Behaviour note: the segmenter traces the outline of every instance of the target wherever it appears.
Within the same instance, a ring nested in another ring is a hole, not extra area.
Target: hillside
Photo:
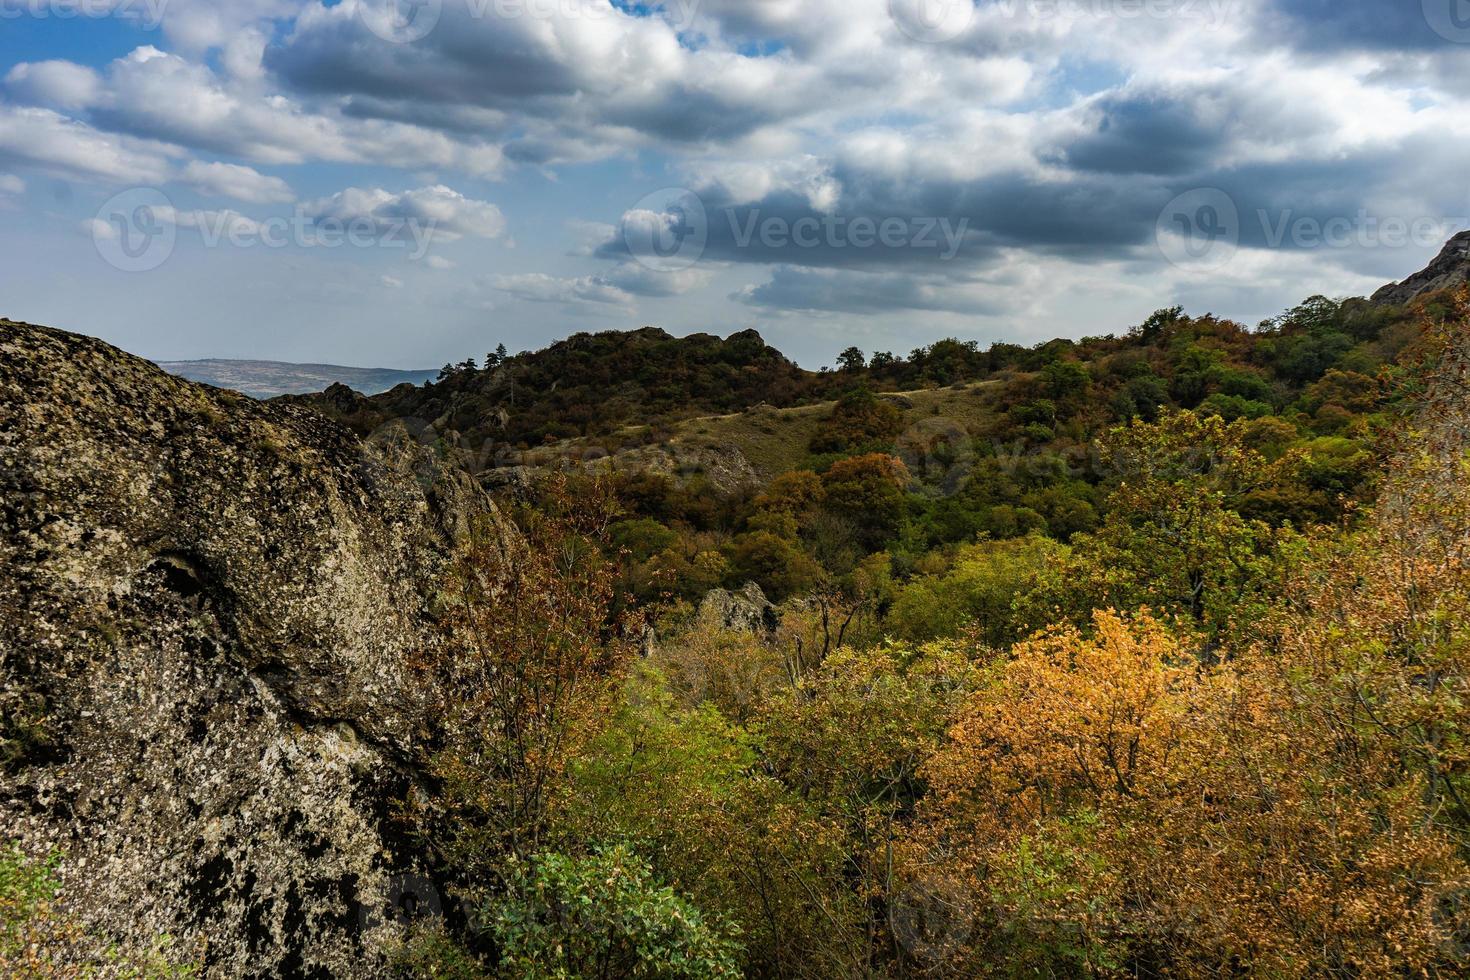
[[[1464,935],[1470,752],[1463,743],[1470,503],[1465,464],[1470,293],[1421,295],[1410,308],[1315,297],[1258,328],[1166,309],[1122,336],[985,350],[952,341],[828,373],[804,373],[748,333],[731,338],[600,335],[369,399],[338,385],[322,395],[260,402],[179,379],[94,339],[0,320],[0,668],[1,972],[165,976],[519,976],[517,956],[590,965],[571,975],[634,975],[650,961],[676,977],[987,976],[1166,975],[1320,975],[1342,962],[1456,976],[1455,936]],[[539,445],[475,444],[448,424],[540,434]],[[544,420],[564,395],[590,434],[558,438]],[[605,356],[626,372],[616,407],[593,402]],[[391,408],[439,406],[432,421],[390,417]],[[681,403],[665,387],[669,375],[699,394]],[[1283,910],[1283,893],[1334,896]],[[311,404],[370,429],[363,440]],[[533,400],[519,386],[562,374]]]
[[[1409,302],[1442,309],[1447,288],[1463,281],[1470,266],[1462,235],[1451,241],[1430,267],[1368,300],[1315,297],[1254,328],[1169,308],[1123,334],[1047,342],[1031,347],[943,340],[905,354],[843,350],[837,371],[806,372],[749,330],[724,339],[703,334],[677,338],[657,329],[577,335],[542,351],[506,356],[501,352],[445,368],[435,382],[364,397],[342,386],[298,400],[369,436],[402,420],[423,440],[449,440],[461,460],[496,486],[521,481],[525,467],[541,468],[558,460],[621,457],[630,468],[650,466],[665,471],[724,469],[723,484],[739,481],[747,469],[762,478],[822,463],[809,445],[840,397],[857,389],[892,395],[903,425],[878,443],[932,442],[941,429],[982,455],[1011,451],[1081,452],[1107,427],[1170,409],[1198,409],[1227,419],[1286,416],[1305,434],[1340,436],[1373,399],[1377,373],[1417,336]]]

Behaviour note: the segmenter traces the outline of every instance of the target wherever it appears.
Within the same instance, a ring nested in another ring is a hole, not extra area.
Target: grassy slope
[[[791,408],[777,408],[762,404],[740,413],[692,418],[671,424],[671,436],[663,441],[666,446],[727,452],[732,449],[741,453],[764,481],[780,473],[809,466],[811,459],[808,447],[821,421],[833,413],[835,400]],[[879,395],[896,402],[902,410],[905,428],[933,424],[935,419],[973,432],[995,417],[994,397],[1006,379],[992,379],[981,382]],[[536,464],[579,453],[600,440],[574,439],[528,452],[527,462]],[[629,426],[617,433],[615,439],[636,443],[643,427]]]

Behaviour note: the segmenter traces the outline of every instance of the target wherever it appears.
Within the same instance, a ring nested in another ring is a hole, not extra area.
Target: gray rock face
[[[776,608],[766,597],[757,583],[749,582],[739,591],[733,593],[719,588],[707,593],[701,602],[697,614],[700,622],[711,628],[768,635],[777,629],[779,622]]]
[[[1373,294],[1372,302],[1384,305],[1404,305],[1421,295],[1460,285],[1470,280],[1470,231],[1465,231],[1451,238],[1440,254],[1427,268],[1399,283],[1385,286]]]
[[[426,611],[449,548],[469,515],[491,506],[467,478],[446,471],[411,439],[365,445],[339,426],[305,409],[260,402],[186,382],[93,339],[0,320],[0,833],[33,854],[62,851],[62,899],[100,946],[145,947],[166,932],[179,959],[199,958],[209,976],[371,976],[382,972],[384,948],[397,927],[384,909],[405,880],[421,881],[393,819],[392,802],[415,790],[412,758],[419,717],[404,658],[435,641]]]

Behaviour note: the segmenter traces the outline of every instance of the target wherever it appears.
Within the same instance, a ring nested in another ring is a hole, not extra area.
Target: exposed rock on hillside
[[[1470,230],[1459,234],[1450,239],[1438,257],[1427,268],[1399,283],[1387,285],[1375,292],[1372,298],[1373,303],[1388,305],[1404,305],[1421,295],[1457,286],[1470,280]]]
[[[777,629],[779,622],[775,606],[769,602],[758,583],[750,582],[737,592],[716,589],[706,594],[700,604],[697,615],[701,623],[713,628],[758,634],[771,633]]]
[[[412,439],[366,446],[341,426],[302,408],[257,402],[180,380],[96,340],[0,320],[0,828],[31,854],[62,851],[63,901],[99,943],[145,945],[167,932],[174,950],[220,976],[359,976],[377,974],[392,927],[381,915],[397,884],[420,870],[405,866],[391,814],[392,801],[413,789],[414,697],[403,668],[405,654],[434,642],[425,611],[449,545],[470,514],[489,505],[467,477],[441,469]]]

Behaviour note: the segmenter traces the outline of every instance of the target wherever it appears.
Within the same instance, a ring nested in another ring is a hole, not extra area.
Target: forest
[[[1462,973],[1470,934],[1470,745],[1465,738],[1470,526],[1470,299],[1462,291],[1400,309],[1314,299],[1255,329],[1165,309],[1125,337],[986,350],[947,341],[901,359],[845,351],[842,368],[793,383],[790,399],[838,394],[802,458],[754,490],[723,494],[669,477],[578,468],[506,503],[520,534],[482,533],[465,552],[442,598],[446,648],[417,667],[437,699],[428,759],[438,792],[403,813],[455,883],[458,912],[418,923],[404,951],[404,969],[425,976],[671,977],[998,976],[1448,976]],[[997,410],[971,431],[903,447],[891,391],[976,380],[995,381]],[[706,596],[755,581],[773,605],[734,593],[723,606]],[[466,367],[440,384],[464,387],[485,371]],[[715,384],[708,405],[739,395]]]
[[[407,436],[484,479],[473,430],[512,452],[556,451],[466,528],[432,596],[432,641],[406,655],[412,688],[393,709],[411,721],[413,783],[384,814],[421,868],[394,896],[392,970],[405,977],[1444,977],[1464,975],[1470,944],[1470,289],[1395,306],[1315,298],[1256,328],[1167,308],[1125,335],[986,349],[946,340],[903,357],[843,350],[835,370],[804,372],[752,336],[675,338],[656,332],[576,337],[550,350],[448,367],[437,383],[366,399],[338,390],[306,400],[368,435],[416,412],[436,421]],[[0,851],[0,964],[24,971],[75,940],[82,926],[57,910],[56,865]],[[720,481],[697,465],[673,472],[619,462],[718,423],[733,442],[787,431],[746,481]],[[157,952],[84,974],[156,977],[195,974],[162,937]],[[590,459],[571,450],[591,442],[635,452]],[[18,734],[21,754],[44,750],[43,736]]]

